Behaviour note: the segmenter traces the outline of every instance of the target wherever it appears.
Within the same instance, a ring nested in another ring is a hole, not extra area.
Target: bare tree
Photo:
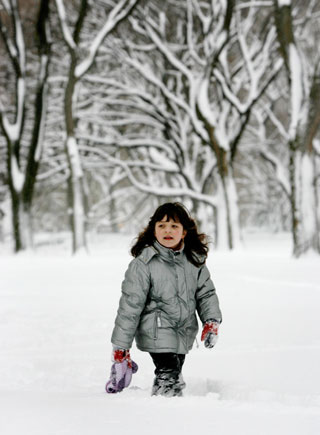
[[[4,43],[13,73],[15,97],[12,109],[11,106],[11,84],[7,85],[8,94],[5,102],[0,99],[0,127],[7,143],[7,178],[11,199],[12,209],[13,231],[15,242],[15,251],[20,251],[32,245],[31,210],[34,188],[43,146],[43,128],[46,111],[48,71],[50,56],[50,45],[48,17],[49,13],[47,0],[41,0],[38,12],[38,19],[36,25],[36,30],[38,42],[39,65],[36,88],[31,91],[27,86],[26,48],[23,30],[17,0],[1,0],[2,9],[0,13],[0,34]],[[26,114],[27,100],[30,92],[34,92],[34,115],[29,117],[26,123]],[[26,130],[31,128],[31,136],[24,139],[27,135]],[[25,151],[23,144],[24,140],[27,142]]]
[[[166,112],[163,118],[167,140],[171,141],[175,154],[181,153],[180,160],[186,164],[187,170],[176,159],[177,171],[195,197],[200,188],[190,184],[187,175],[190,171],[190,159],[198,164],[196,180],[201,178],[201,160],[205,154],[205,162],[211,165],[211,173],[206,173],[208,165],[202,169],[202,178],[214,180],[211,204],[216,211],[218,231],[218,245],[232,248],[238,243],[240,236],[236,187],[233,172],[233,162],[245,128],[248,124],[252,109],[278,72],[282,63],[274,60],[273,46],[276,36],[275,31],[269,23],[267,14],[265,18],[265,26],[261,32],[252,25],[258,13],[253,3],[243,4],[241,8],[235,8],[234,2],[216,2],[209,5],[195,1],[167,2],[165,15],[161,7],[152,2],[148,3],[130,18],[134,31],[140,36],[141,41],[137,43],[126,42],[128,56],[122,60],[141,75],[148,87],[158,88],[156,95],[160,95]],[[203,154],[199,150],[198,159],[192,160],[199,143]],[[207,202],[207,192],[204,198],[198,195],[198,200]],[[142,189],[147,190],[148,186],[144,185]],[[157,51],[157,56],[152,52]]]
[[[289,93],[289,123],[286,137],[289,159],[290,198],[292,214],[293,255],[298,256],[312,247],[320,253],[319,226],[318,195],[316,179],[317,175],[316,168],[316,159],[314,143],[320,126],[320,105],[319,101],[320,89],[320,52],[314,47],[310,57],[310,49],[302,51],[303,42],[303,28],[300,39],[296,25],[295,27],[291,0],[281,1],[275,0],[275,19],[280,50],[281,55],[284,61]],[[310,27],[312,23],[312,15],[318,7],[317,2],[311,1],[308,6],[304,6],[304,12],[303,27],[308,26],[310,35]]]
[[[81,59],[80,33],[83,28],[85,18],[89,8],[89,0],[80,0],[79,12],[72,32],[67,19],[65,7],[63,0],[56,0],[56,4],[64,40],[68,48],[70,56],[70,64],[65,92],[64,110],[66,131],[65,149],[67,155],[70,173],[69,184],[69,205],[71,216],[71,222],[73,237],[73,251],[76,252],[86,247],[85,234],[86,210],[85,188],[84,183],[83,170],[76,137],[75,112],[75,108],[77,96],[76,89],[77,85],[80,80],[89,70],[92,66],[99,48],[106,37],[117,28],[122,21],[126,19],[137,5],[139,0],[122,0],[117,3],[109,2],[112,4],[112,8],[108,13],[105,23],[92,40],[87,48],[85,57]]]

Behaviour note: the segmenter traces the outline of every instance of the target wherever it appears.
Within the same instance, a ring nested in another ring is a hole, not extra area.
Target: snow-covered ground
[[[319,258],[313,255],[297,260],[291,258],[289,238],[285,235],[248,234],[245,249],[230,253],[213,251],[207,261],[217,288],[224,316],[219,342],[212,351],[196,345],[187,357],[183,372],[187,387],[183,398],[149,397],[153,376],[153,367],[150,356],[133,348],[132,357],[140,366],[129,388],[116,395],[106,395],[104,385],[109,375],[111,346],[110,337],[116,312],[124,272],[130,259],[128,250],[132,237],[112,235],[95,237],[91,242],[91,256],[70,258],[66,245],[55,244],[50,251],[43,243],[35,254],[12,256],[5,247],[0,246],[0,434],[56,435],[60,434],[89,435],[133,433],[141,435],[174,434],[256,435],[265,434],[315,435],[320,433],[320,285]]]

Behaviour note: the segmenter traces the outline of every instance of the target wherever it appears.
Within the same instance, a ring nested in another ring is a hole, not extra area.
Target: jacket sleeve
[[[120,348],[126,349],[130,349],[135,335],[136,330],[140,320],[141,313],[144,309],[149,290],[150,282],[148,266],[139,259],[133,259],[129,265],[122,283],[122,293],[120,299],[119,306],[111,339],[112,344]]]
[[[196,295],[197,311],[202,322],[204,322],[209,319],[215,319],[221,322],[222,320],[222,316],[219,305],[219,301],[216,292],[215,287],[211,279],[209,271],[206,265],[203,265],[199,271]]]

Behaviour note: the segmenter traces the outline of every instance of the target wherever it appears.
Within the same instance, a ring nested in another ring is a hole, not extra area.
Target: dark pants
[[[182,390],[186,387],[182,377],[181,372],[185,359],[185,354],[167,353],[150,353],[156,368],[155,371],[155,377],[152,389],[152,395],[160,395],[169,397],[176,396],[182,396]]]
[[[161,373],[172,373],[176,376],[180,375],[185,359],[185,354],[167,353],[150,353],[156,368],[154,373],[157,375]]]

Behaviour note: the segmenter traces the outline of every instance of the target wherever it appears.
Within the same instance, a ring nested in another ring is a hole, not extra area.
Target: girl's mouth
[[[166,240],[171,240],[174,238],[172,237],[168,236],[163,238]]]

